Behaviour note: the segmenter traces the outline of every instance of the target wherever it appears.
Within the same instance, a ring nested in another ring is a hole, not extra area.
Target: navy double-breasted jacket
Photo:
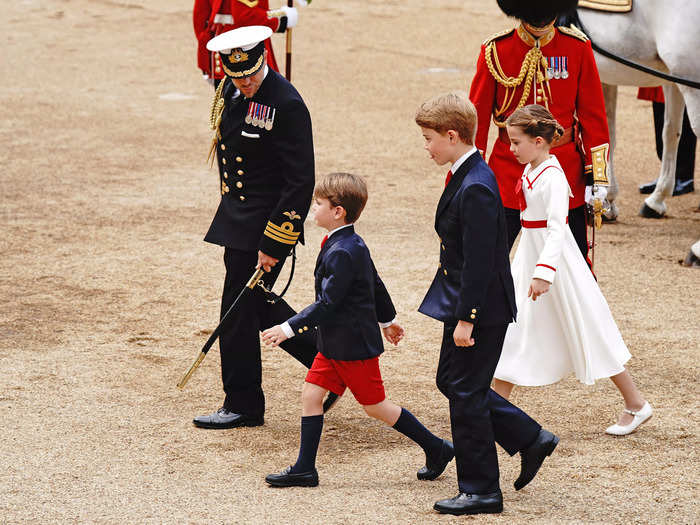
[[[249,99],[239,94],[230,79],[226,79],[223,94],[225,104],[219,129],[221,137],[216,146],[220,179],[221,201],[204,241],[244,251],[260,251],[278,259],[285,257],[296,243],[303,240],[303,223],[310,207],[314,184],[314,155],[311,122],[308,110],[296,89],[282,76],[270,69],[256,93]]]
[[[419,309],[421,313],[449,324],[455,324],[460,320],[483,325],[506,324],[514,320],[516,312],[513,282],[511,273],[504,211],[495,177],[479,153],[475,152],[465,160],[453,175],[441,197],[436,211],[435,228],[440,239],[440,262],[432,283]]]

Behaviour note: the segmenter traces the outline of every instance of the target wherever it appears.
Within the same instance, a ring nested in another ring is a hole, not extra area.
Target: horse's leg
[[[675,84],[664,85],[665,108],[663,138],[663,154],[660,174],[654,191],[649,197],[645,199],[644,204],[640,211],[640,215],[647,218],[659,218],[665,215],[667,209],[664,199],[672,195],[675,179],[676,158],[684,109],[685,105],[681,93]]]
[[[678,87],[682,95],[685,102],[686,108],[692,129],[696,136],[700,136],[700,90],[680,85]]]
[[[610,143],[608,173],[610,183],[605,205],[606,211],[603,217],[606,221],[616,221],[618,214],[618,210],[617,206],[614,202],[619,192],[619,188],[614,171],[614,153],[616,142],[616,110],[618,90],[618,86],[602,83],[609,134]]]

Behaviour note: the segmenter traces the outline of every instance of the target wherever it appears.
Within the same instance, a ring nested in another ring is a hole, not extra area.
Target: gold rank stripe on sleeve
[[[266,236],[278,242],[291,245],[295,245],[301,233],[293,231],[293,225],[289,222],[285,222],[280,226],[268,221],[264,234]]]
[[[607,162],[609,150],[609,146],[607,143],[595,147],[591,149],[592,166],[593,184],[604,186],[609,186],[609,181],[607,169],[608,169]]]
[[[248,7],[252,8],[257,6],[259,2],[259,0],[236,0]]]

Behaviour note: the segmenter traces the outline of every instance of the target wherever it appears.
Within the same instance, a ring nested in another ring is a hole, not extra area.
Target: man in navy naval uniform
[[[314,186],[314,158],[311,122],[307,108],[297,90],[285,79],[267,66],[265,44],[272,31],[264,26],[247,26],[221,34],[206,44],[210,51],[219,53],[226,78],[218,87],[212,108],[212,127],[215,131],[212,148],[218,160],[221,200],[204,241],[223,246],[226,272],[221,305],[221,316],[226,312],[258,266],[267,272],[261,281],[269,291],[278,276],[284,261],[298,242],[303,242],[303,223],[308,211]],[[220,336],[221,369],[225,399],[220,409],[208,415],[196,417],[193,421],[196,426],[207,428],[226,428],[263,425],[265,401],[263,392],[259,332],[286,319],[296,312],[282,300],[272,303],[264,292],[258,286],[226,324]],[[284,349],[307,367],[311,366],[316,353],[314,330],[283,345]]]
[[[547,456],[552,453],[559,439],[490,388],[496,366],[499,360],[508,324],[514,320],[516,313],[514,289],[510,268],[505,214],[495,176],[472,143],[477,122],[476,110],[464,92],[455,92],[436,97],[420,106],[415,119],[423,133],[426,150],[438,165],[450,164],[450,170],[436,211],[435,228],[440,238],[440,261],[436,275],[419,309],[421,313],[443,322],[444,328],[437,373],[437,387],[448,399],[457,470],[459,493],[456,497],[435,502],[434,509],[441,513],[456,514],[499,513],[503,507],[495,442],[499,443],[510,455],[521,453],[521,472],[514,485],[518,491],[532,480]]]

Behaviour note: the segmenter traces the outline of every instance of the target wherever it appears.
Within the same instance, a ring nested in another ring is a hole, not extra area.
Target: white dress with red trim
[[[596,281],[586,263],[567,224],[569,199],[572,195],[567,179],[556,157],[552,157],[532,170],[527,164],[517,189],[523,186],[520,193],[522,233],[511,267],[514,281],[517,307],[517,322],[509,325],[495,377],[518,385],[537,386],[555,383],[573,372],[582,383],[593,384],[596,380],[616,375],[624,370],[624,365],[631,356]],[[549,291],[534,301],[528,297],[528,290],[533,276],[552,283]]]

